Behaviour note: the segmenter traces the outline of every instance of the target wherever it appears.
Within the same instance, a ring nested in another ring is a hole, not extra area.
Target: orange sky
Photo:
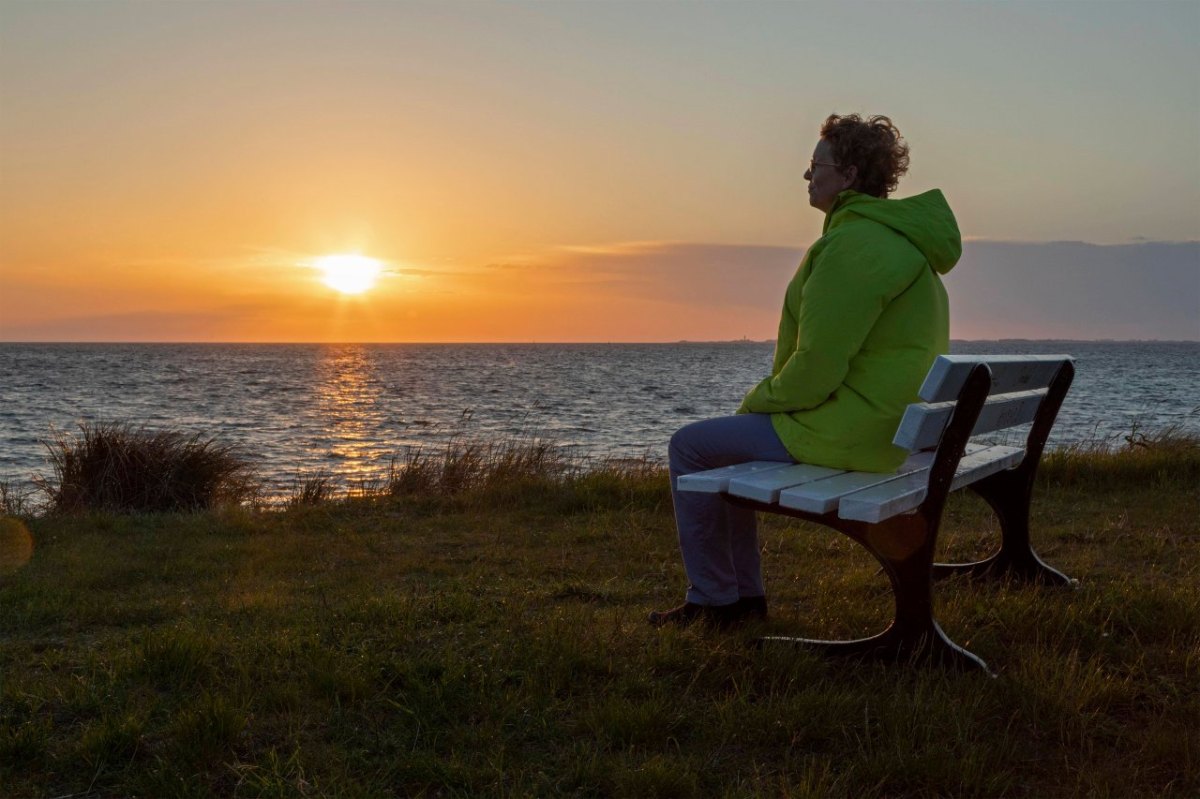
[[[913,146],[913,168],[898,194],[943,187],[969,237],[1003,241],[1079,240],[1108,245],[1200,239],[1199,58],[1188,44],[1200,24],[1195,5],[1168,4],[1140,10],[1118,2],[1083,12],[1070,4],[941,6],[905,5],[901,20],[884,26],[870,6],[749,5],[737,9],[677,4],[331,4],[62,2],[0,5],[0,340],[289,341],[633,341],[772,337],[780,294],[804,248],[820,233],[821,216],[807,206],[801,175],[820,121],[831,110],[891,112]],[[350,299],[320,283],[312,258],[353,251],[385,261],[387,270],[375,289]],[[1159,298],[1200,292],[1190,273],[1173,268],[1160,290],[1119,329],[1148,336],[1190,336],[1186,318],[1155,327]],[[957,316],[954,335],[1005,332],[1002,322]],[[1031,337],[1062,327],[1035,319],[1011,333]],[[851,31],[862,52],[852,59],[837,45]],[[971,278],[950,277],[952,299]]]

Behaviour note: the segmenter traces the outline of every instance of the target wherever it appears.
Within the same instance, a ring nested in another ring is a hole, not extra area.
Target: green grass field
[[[949,635],[987,660],[999,677],[817,660],[803,653],[748,647],[761,633],[840,637],[873,633],[889,621],[890,591],[866,554],[836,532],[771,517],[762,527],[772,619],[736,632],[653,630],[643,622],[647,610],[678,603],[684,589],[664,472],[610,469],[566,478],[518,477],[462,489],[339,501],[297,502],[285,511],[228,510],[186,515],[50,515],[0,520],[0,797],[398,796],[837,796],[1196,797],[1200,783],[1200,442],[1175,439],[1113,453],[1057,453],[1044,465],[1035,499],[1035,543],[1047,561],[1082,581],[1076,591],[949,581],[938,586],[936,613]],[[958,491],[947,509],[942,560],[986,555],[999,534],[982,501]]]

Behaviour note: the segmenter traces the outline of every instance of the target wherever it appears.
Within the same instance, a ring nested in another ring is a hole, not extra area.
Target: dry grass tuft
[[[1119,446],[1105,441],[1085,442],[1046,453],[1039,471],[1042,479],[1051,485],[1068,486],[1082,483],[1096,487],[1118,487],[1125,484],[1142,482],[1155,486],[1200,484],[1200,437],[1176,427],[1170,427],[1148,432],[1135,427]]]
[[[390,463],[384,491],[390,496],[437,495],[455,495],[474,490],[493,488],[502,485],[532,481],[561,482],[581,472],[584,461],[571,455],[569,451],[539,438],[483,441],[457,439],[450,441],[440,453],[432,454],[419,447],[410,448]]]
[[[312,506],[319,505],[334,500],[338,492],[336,481],[333,475],[323,470],[310,474],[298,474],[294,480],[285,503],[287,507]]]
[[[4,480],[0,482],[0,516],[24,516],[31,515],[35,508],[32,496],[32,491],[27,487],[12,481]]]
[[[260,484],[252,466],[235,448],[198,433],[190,434],[171,429],[158,431],[121,422],[81,423],[78,436],[59,434],[46,444],[54,476],[37,480],[48,499],[47,510],[56,513],[75,513],[87,511],[149,512],[198,511],[225,505],[251,503],[260,496]]]

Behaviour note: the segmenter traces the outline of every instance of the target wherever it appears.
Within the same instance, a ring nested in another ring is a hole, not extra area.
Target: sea
[[[236,446],[256,464],[270,491],[283,492],[300,476],[324,473],[347,485],[384,475],[391,461],[416,448],[434,455],[453,442],[546,441],[583,461],[630,458],[663,461],[671,432],[692,421],[733,413],[747,390],[770,371],[773,343],[744,341],[716,343],[606,344],[0,344],[0,480],[17,486],[49,473],[46,441],[76,433],[82,423],[105,421],[199,433]],[[1075,358],[1076,376],[1050,439],[1050,448],[1102,441],[1113,445],[1170,427],[1200,435],[1200,342],[953,341],[953,353],[1069,354]]]

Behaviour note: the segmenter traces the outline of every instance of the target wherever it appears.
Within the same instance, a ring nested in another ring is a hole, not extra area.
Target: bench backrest
[[[1000,430],[1034,421],[1048,393],[1048,388],[1064,368],[1071,369],[1072,359],[1070,355],[943,355],[936,359],[919,393],[924,402],[910,405],[903,416],[893,443],[911,452],[933,449],[938,446],[954,412],[961,392],[970,374],[981,363],[990,369],[991,381],[987,399],[980,411],[971,436]]]
[[[839,470],[810,464],[767,461],[746,462],[679,477],[679,490],[718,493],[775,506],[782,511],[825,517],[834,512],[845,522],[877,523],[923,506],[928,519],[939,519],[948,493],[1005,471],[1009,479],[1031,485],[1044,445],[1074,373],[1070,356],[985,356],[955,355],[937,359],[921,392],[929,401],[908,406],[894,441],[914,452],[895,473],[885,474]],[[973,432],[987,432],[1033,421],[1024,447],[969,443]]]

